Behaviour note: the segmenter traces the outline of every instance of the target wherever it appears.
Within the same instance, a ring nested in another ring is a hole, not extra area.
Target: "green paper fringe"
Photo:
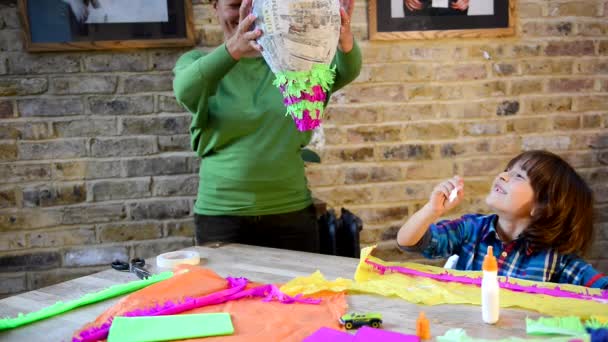
[[[314,64],[310,71],[284,71],[276,73],[273,83],[276,87],[282,88],[282,93],[284,98],[293,97],[300,98],[302,93],[311,93],[314,86],[319,84],[328,97],[329,91],[334,82],[335,74],[335,66],[331,67],[326,64]],[[291,115],[296,118],[302,119],[304,110],[308,110],[312,119],[319,119],[323,111],[324,103],[318,102],[301,101],[297,103],[287,106],[287,110],[286,115]],[[315,110],[319,110],[319,115],[318,117]]]
[[[79,307],[98,302],[124,294],[132,292],[169,278],[173,276],[173,272],[164,272],[159,274],[153,275],[146,279],[134,281],[124,284],[120,284],[114,285],[108,288],[95,293],[86,294],[80,298],[66,303],[60,301],[50,306],[37,311],[26,314],[20,313],[14,318],[6,318],[0,319],[0,331],[11,329],[61,314]]]

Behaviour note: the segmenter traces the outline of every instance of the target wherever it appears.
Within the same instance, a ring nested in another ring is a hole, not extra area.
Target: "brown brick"
[[[465,142],[449,143],[443,144],[439,146],[439,155],[443,158],[447,158],[459,156],[467,156],[474,155],[487,154],[490,150],[490,145],[489,140],[470,140]],[[493,140],[497,137],[492,137]]]
[[[381,126],[361,126],[354,128],[347,129],[346,142],[350,144],[355,144],[367,142],[382,142],[399,141],[401,129],[401,125],[385,125]]]
[[[409,180],[432,179],[438,179],[449,178],[453,176],[455,172],[454,162],[450,160],[435,160],[433,161],[429,161],[417,162],[409,165],[406,169],[406,178]]]
[[[559,22],[555,23],[539,22],[528,22],[523,24],[522,31],[525,36],[532,37],[536,37],[538,36],[543,37],[550,36],[548,37],[563,36],[571,36],[573,33],[574,26],[572,22]]]
[[[124,203],[102,203],[98,204],[73,206],[64,207],[63,209],[62,224],[81,224],[85,223],[88,224],[102,222],[118,221],[124,219],[126,216]]]
[[[528,150],[545,149],[553,151],[558,150],[567,150],[571,144],[571,140],[570,136],[563,136],[529,136],[523,137],[522,142],[522,147],[524,150]]]
[[[545,75],[568,74],[572,74],[572,61],[567,60],[545,59],[540,60],[532,60],[522,61],[522,74],[527,75]]]
[[[385,203],[418,200],[425,200],[429,197],[431,190],[431,184],[427,183],[404,183],[406,184],[398,183],[392,183],[390,184],[383,184],[375,186],[375,190],[374,203]]]
[[[433,75],[433,68],[431,65],[419,63],[420,64],[392,64],[374,65],[369,67],[369,79],[358,79],[359,81],[374,82],[403,82],[426,81],[431,80]]]
[[[107,76],[97,76],[85,75],[87,76],[71,77],[56,77],[51,79],[51,85],[52,93],[61,95],[72,94],[90,94],[88,93],[97,94],[112,93],[115,91],[117,83],[117,77]]]
[[[359,107],[348,107],[337,105],[331,105],[324,111],[325,121],[329,123],[340,124],[354,124],[352,123],[360,124],[377,122],[379,117],[381,108],[367,105]]]
[[[5,118],[9,118],[14,116],[13,105],[12,101],[6,100],[0,100],[0,119]]]
[[[52,165],[52,178],[56,180],[81,180],[86,178],[86,170],[87,162],[82,160],[80,161],[59,162]]]
[[[344,145],[347,141],[346,133],[346,129],[342,127],[334,127],[327,125],[323,129],[324,137],[326,146],[337,145]]]
[[[509,116],[514,115],[518,113],[520,109],[520,105],[519,101],[513,100],[511,101],[504,101],[499,104],[496,109],[496,115],[501,116]]]
[[[528,112],[531,114],[535,114],[557,112],[570,111],[572,108],[572,98],[562,96],[560,97],[541,97],[533,98],[526,100],[527,106],[526,112]]]
[[[15,207],[16,207],[16,201],[15,188],[13,187],[6,187],[8,188],[4,188],[0,189],[0,209]]]
[[[576,2],[548,2],[548,12],[549,16],[554,17],[579,16],[583,16],[592,17],[599,15],[598,10],[599,9],[597,1],[580,1]]]
[[[475,176],[494,176],[503,171],[508,162],[511,158],[485,158],[481,159],[472,159],[461,162],[460,168],[462,171],[462,176],[466,177]]]
[[[608,92],[608,80],[601,80],[600,83],[600,91],[604,92]]]
[[[431,159],[432,155],[435,150],[435,145],[405,144],[401,145],[387,146],[383,146],[379,148],[379,154],[383,160],[416,160]]]
[[[386,182],[403,180],[401,169],[402,168],[395,166],[367,167],[360,166],[356,167],[349,167],[344,170],[344,184],[360,184],[374,182]]]
[[[540,55],[542,50],[542,43],[523,43],[521,44],[516,44],[512,46],[506,57],[519,58],[535,57]]]
[[[523,134],[537,132],[545,132],[550,128],[552,123],[551,120],[545,117],[535,117],[533,118],[527,117],[523,118],[517,118],[511,119],[507,122],[507,126],[506,133],[514,133]]]
[[[8,161],[15,160],[17,157],[17,150],[18,152],[17,145],[14,143],[0,143],[0,162],[3,161]]]
[[[391,50],[391,58],[400,58],[399,55],[406,55],[409,59],[413,60],[430,61],[435,62],[445,60],[449,61],[462,60],[466,57],[468,57],[468,51],[460,47],[420,47],[408,48],[405,46],[394,45]]]
[[[45,207],[80,203],[86,201],[86,191],[84,183],[75,183],[71,184],[58,184],[48,185],[28,186],[23,189],[23,207]]]
[[[500,154],[506,154],[515,155],[521,151],[521,137],[518,135],[506,134],[499,137],[491,137],[490,152]]]
[[[572,42],[552,41],[547,44],[545,51],[546,56],[577,56],[594,55],[595,48],[593,41],[580,41]]]
[[[579,111],[603,110],[608,109],[608,96],[597,95],[599,96],[593,96],[575,97],[574,102],[573,109]]]
[[[590,36],[595,37],[605,37],[608,33],[608,25],[604,22],[597,22],[593,23],[577,23],[577,31],[578,35],[588,37]]]
[[[405,93],[403,85],[398,84],[382,85],[367,84],[365,85],[351,85],[341,90],[332,96],[330,100],[330,104],[361,103],[365,103],[377,101],[379,99],[383,99],[383,101],[395,101],[397,102],[406,100]]]
[[[434,110],[440,118],[455,118],[459,119],[478,118],[487,118],[495,115],[496,109],[496,102],[485,100],[483,101],[471,101],[464,103],[438,104],[434,106]]]
[[[575,69],[578,73],[585,74],[590,74],[594,75],[601,74],[608,74],[608,62],[600,59],[595,59],[593,60],[586,60],[580,61],[575,64]]]
[[[412,123],[405,126],[402,136],[402,140],[433,140],[454,138],[459,136],[459,129],[457,125],[453,123],[423,122],[425,123]]]
[[[344,183],[344,172],[342,167],[337,167],[314,166],[315,167],[310,166],[305,169],[308,182],[309,186],[313,187],[326,186],[336,185]]]
[[[374,151],[372,147],[354,147],[350,148],[346,147],[338,147],[334,148],[327,148],[323,150],[321,158],[324,163],[328,163],[358,161],[369,161],[374,160]]]
[[[87,245],[96,243],[95,236],[95,232],[93,227],[82,227],[77,229],[65,229],[49,231],[44,231],[29,233],[28,238],[31,247],[60,247],[72,245]]]
[[[505,127],[504,122],[500,121],[487,121],[483,122],[475,122],[467,123],[463,124],[465,133],[472,136],[489,135],[498,135],[505,131]]]
[[[432,118],[434,117],[434,109],[432,104],[406,104],[385,105],[381,109],[382,116],[382,121],[385,122],[403,121],[422,120]]]
[[[580,120],[579,116],[573,115],[561,115],[553,117],[553,130],[571,130],[580,128]]]
[[[542,93],[542,80],[513,80],[511,83],[511,88],[510,95],[518,96],[519,95],[526,95]]]
[[[47,269],[59,266],[62,257],[56,252],[26,252],[17,254],[7,255],[0,256],[0,269],[6,272]]]
[[[48,87],[46,78],[23,78],[5,78],[0,80],[0,96],[14,96],[35,95],[43,93],[47,90]]]
[[[132,75],[126,76],[126,79],[124,79],[124,89],[123,89],[125,93],[130,93],[169,91],[173,90],[172,81],[173,78],[171,74],[153,74],[149,75]]]
[[[21,250],[26,249],[27,245],[26,235],[21,232],[10,232],[8,233],[0,233],[0,250],[2,251]]]
[[[455,87],[445,86],[435,86],[427,84],[416,84],[407,86],[405,90],[407,94],[406,98],[398,99],[394,99],[395,102],[403,101],[405,99],[416,101],[422,101],[435,100],[440,98],[443,99],[448,99],[457,97],[459,95],[461,96],[462,92],[459,88]]]
[[[366,223],[372,224],[398,220],[403,220],[407,217],[409,213],[409,208],[405,205],[397,205],[393,206],[386,206],[367,208],[357,208],[352,211],[358,216]]]
[[[599,42],[599,51],[600,55],[608,55],[608,41],[604,40]]]
[[[535,3],[523,2],[517,4],[518,10],[518,14],[520,18],[535,18],[542,17],[543,13],[543,7],[546,5],[543,3]]]
[[[483,79],[487,78],[487,72],[485,64],[466,64],[462,65],[450,65],[439,67],[436,71],[435,79],[442,81],[453,81],[474,80]]]
[[[120,223],[101,225],[98,228],[98,235],[101,243],[146,240],[160,238],[162,235],[162,228],[160,223],[152,222],[139,222],[135,223]]]
[[[7,123],[3,126],[0,126],[0,140],[5,139],[30,140],[39,140],[52,138],[51,131],[47,122],[27,122],[20,121],[16,122]]]
[[[333,206],[342,205],[363,204],[367,204],[373,201],[373,187],[360,187],[344,187],[330,188],[316,189],[314,192],[314,197],[322,200]]]
[[[518,69],[518,64],[513,62],[501,62],[499,63],[494,63],[492,67],[493,73],[494,75],[499,76],[511,76],[519,74]]]
[[[470,85],[463,89],[463,96],[466,98],[478,99],[479,98],[484,97],[503,96],[507,94],[507,83],[502,81],[491,81],[486,83]]]
[[[165,227],[165,232],[164,236],[171,237],[175,236],[184,237],[193,237],[195,234],[195,226],[194,221],[191,217],[189,219],[177,221],[166,222]]]
[[[594,79],[551,79],[548,84],[548,92],[588,92],[593,90],[594,84]]]
[[[600,128],[602,124],[602,116],[599,114],[588,114],[590,115],[585,115],[582,117],[583,123],[582,127],[585,128]]]

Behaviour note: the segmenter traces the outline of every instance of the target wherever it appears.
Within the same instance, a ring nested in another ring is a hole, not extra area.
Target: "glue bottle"
[[[499,286],[497,276],[497,261],[493,254],[493,247],[488,245],[487,254],[484,258],[482,269],[483,269],[483,274],[481,290],[482,314],[482,318],[485,323],[492,324],[497,322],[499,318]]]

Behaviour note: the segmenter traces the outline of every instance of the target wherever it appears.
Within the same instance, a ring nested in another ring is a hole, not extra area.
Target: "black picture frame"
[[[463,37],[469,38],[482,37],[501,37],[515,35],[514,18],[515,0],[468,0],[471,1],[493,1],[491,13],[469,15],[467,10],[456,10],[452,8],[432,8],[432,0],[418,0],[424,7],[418,11],[413,11],[405,6],[405,0],[369,0],[369,32],[370,40],[394,40],[417,39],[429,39]],[[449,4],[457,0],[443,0]]]
[[[19,0],[19,10],[24,32],[26,49],[31,52],[77,50],[101,50],[193,46],[195,43],[192,6],[191,0],[166,0],[166,12],[168,20],[161,22],[140,22],[96,23],[90,24],[78,22],[72,7],[65,0]],[[85,4],[95,0],[79,0]]]

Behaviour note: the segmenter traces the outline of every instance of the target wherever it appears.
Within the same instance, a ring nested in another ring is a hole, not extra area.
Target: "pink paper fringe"
[[[321,122],[321,120],[317,119],[313,119],[311,118],[309,110],[304,110],[303,112],[302,119],[296,118],[298,117],[293,117],[294,120],[297,128],[299,131],[303,131],[315,129],[316,127],[320,126]],[[316,110],[317,117],[319,117],[319,112],[320,111]]]
[[[228,289],[216,292],[203,297],[193,298],[186,298],[181,302],[175,303],[171,301],[146,309],[139,309],[124,313],[122,316],[129,317],[154,316],[173,315],[206,306],[218,304],[233,300],[250,297],[263,297],[264,302],[275,300],[285,304],[297,303],[312,304],[319,304],[321,300],[304,298],[299,294],[294,297],[289,296],[281,292],[276,285],[268,284],[245,290],[248,280],[245,278],[237,278],[227,277]],[[99,326],[88,328],[72,339],[73,342],[92,342],[105,339],[107,338],[113,319],[113,317],[106,322]]]
[[[601,290],[599,295],[594,294],[590,294],[587,288],[585,294],[562,290],[557,286],[551,289],[540,287],[536,285],[528,286],[521,285],[509,282],[508,277],[504,281],[499,279],[499,286],[504,289],[520,292],[549,295],[555,297],[569,298],[587,300],[592,300],[600,302],[608,302],[608,290]],[[424,272],[400,266],[385,266],[366,259],[365,263],[370,265],[381,274],[383,274],[388,271],[407,275],[424,277],[440,281],[451,282],[455,282],[463,284],[481,286],[482,277],[472,278],[464,276],[456,276],[448,273],[436,274]]]

